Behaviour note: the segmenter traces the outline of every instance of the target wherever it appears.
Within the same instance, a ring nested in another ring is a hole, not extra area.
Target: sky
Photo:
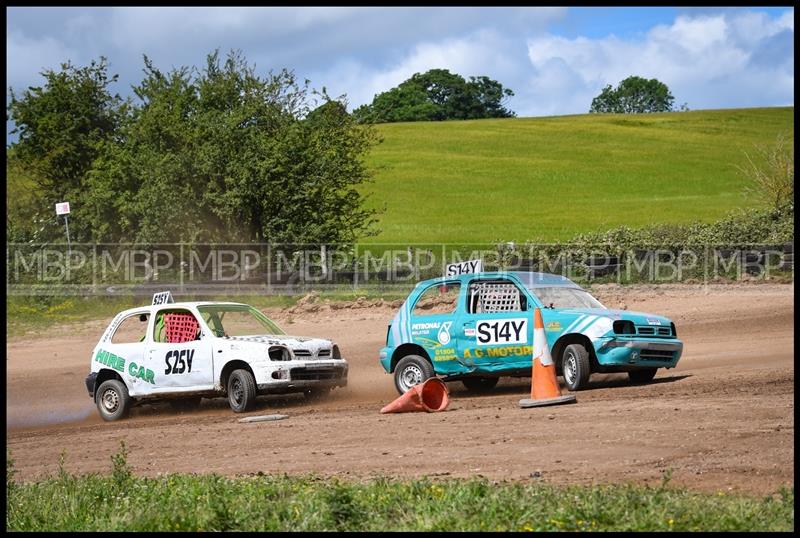
[[[676,106],[686,103],[690,110],[794,105],[794,8],[687,8],[651,7],[634,8],[498,7],[311,7],[171,7],[7,7],[7,85],[17,94],[44,80],[40,73],[68,61],[81,67],[104,55],[109,61],[109,72],[120,76],[113,90],[124,96],[134,95],[130,87],[142,81],[143,55],[147,55],[161,71],[183,66],[202,66],[209,52],[239,50],[260,75],[286,68],[334,97],[345,96],[350,111],[417,73],[441,67],[466,77],[488,75],[516,93],[506,105],[521,117],[588,113],[592,99],[608,84],[615,86],[628,75],[656,78],[670,87]]]

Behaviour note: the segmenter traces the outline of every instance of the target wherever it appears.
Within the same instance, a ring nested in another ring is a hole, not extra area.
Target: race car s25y
[[[289,336],[259,310],[246,304],[223,302],[182,302],[154,304],[126,310],[117,314],[108,326],[93,351],[86,387],[103,419],[111,421],[126,416],[131,405],[149,400],[166,399],[176,408],[196,407],[203,397],[226,396],[233,412],[244,412],[251,408],[257,395],[301,392],[312,398],[347,384],[348,364],[335,343],[325,339]]]

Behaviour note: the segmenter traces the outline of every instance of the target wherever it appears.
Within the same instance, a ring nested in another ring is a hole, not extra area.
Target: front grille
[[[330,368],[326,369],[312,368],[294,368],[290,370],[291,380],[328,380],[341,378],[344,370],[343,368]]]
[[[656,336],[665,336],[667,337],[672,336],[672,331],[670,327],[664,327],[642,326],[636,326],[637,334],[643,335]]]
[[[655,360],[659,361],[672,360],[674,356],[674,352],[665,350],[643,349],[640,354],[640,358],[643,360]]]
[[[325,358],[329,358],[331,355],[331,349],[323,349],[318,351],[316,357],[314,355],[312,351],[305,349],[299,349],[294,351],[295,358],[302,359],[311,359],[316,358],[320,359]]]

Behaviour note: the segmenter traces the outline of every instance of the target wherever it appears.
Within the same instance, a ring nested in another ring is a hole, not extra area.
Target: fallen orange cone
[[[442,411],[447,408],[449,401],[449,396],[448,391],[444,382],[437,378],[433,377],[420,384],[416,385],[392,402],[381,409],[380,414],[388,413],[417,412],[422,411],[431,412]]]
[[[570,403],[576,403],[576,396],[571,393],[562,397],[556,377],[555,366],[548,346],[541,312],[539,308],[535,308],[534,317],[534,330],[533,337],[534,343],[532,373],[531,399],[521,399],[518,404],[523,408]]]

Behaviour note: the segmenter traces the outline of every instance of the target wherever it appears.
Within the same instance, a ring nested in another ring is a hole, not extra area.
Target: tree
[[[8,157],[17,167],[24,168],[41,192],[40,206],[52,213],[55,202],[72,201],[73,223],[71,232],[76,240],[84,240],[91,234],[81,216],[83,211],[82,196],[86,189],[87,175],[104,142],[113,138],[128,107],[118,94],[111,95],[110,85],[117,80],[117,75],[109,76],[107,60],[102,56],[98,62],[92,61],[88,67],[77,68],[69,62],[63,63],[60,71],[46,70],[40,74],[47,80],[43,87],[30,87],[19,96],[11,89],[7,113],[16,126],[11,132],[20,135]]]
[[[376,95],[371,104],[361,106],[354,110],[353,114],[361,123],[371,123],[409,121],[436,121],[452,119],[468,119],[513,117],[515,113],[505,108],[505,101],[514,94],[512,90],[503,88],[502,84],[485,76],[472,77],[467,81],[461,76],[444,69],[433,69],[423,73],[416,73],[410,78],[391,90]]]
[[[181,67],[164,74],[145,56],[145,79],[133,89],[139,101],[115,140],[107,142],[90,175],[89,200],[96,240],[126,240],[146,243],[182,241],[193,242],[252,241],[317,244],[347,243],[372,232],[374,210],[367,210],[356,187],[371,177],[362,159],[377,139],[371,127],[358,125],[342,103],[308,89],[308,81],[301,85],[288,69],[260,77],[239,52],[231,52],[222,64],[216,51],[208,56],[204,69]],[[312,111],[311,96],[325,101]]]
[[[593,99],[589,113],[640,113],[665,112],[672,111],[674,98],[665,84],[654,78],[649,80],[636,76],[631,76],[621,81],[615,89],[610,85],[606,85],[598,96]]]

